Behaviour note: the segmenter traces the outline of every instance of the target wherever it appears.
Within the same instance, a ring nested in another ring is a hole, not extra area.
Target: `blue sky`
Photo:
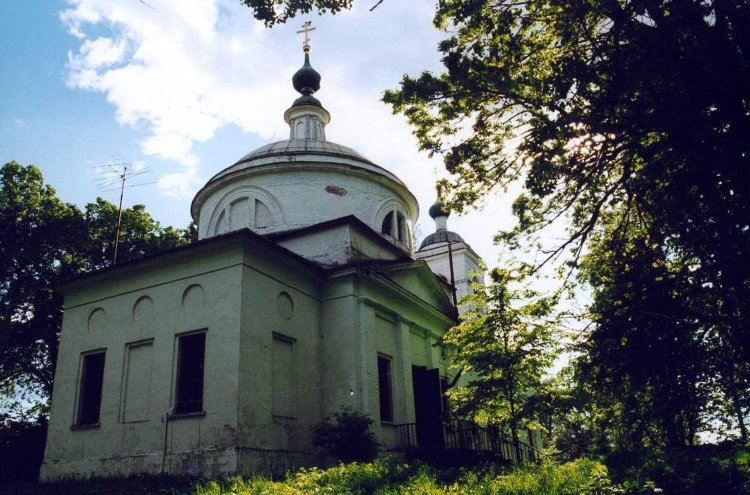
[[[352,147],[402,178],[419,200],[421,212],[418,228],[425,236],[435,229],[426,211],[434,200],[434,167],[442,168],[441,162],[419,153],[405,120],[379,101],[384,89],[395,87],[404,73],[416,74],[425,69],[440,70],[436,45],[442,35],[432,27],[433,1],[386,1],[370,13],[371,2],[355,1],[355,10],[334,16],[306,16],[269,30],[263,27],[238,0],[146,0],[148,6],[137,0],[8,0],[0,3],[0,65],[4,76],[0,85],[0,163],[12,160],[38,166],[63,200],[82,206],[100,196],[116,203],[118,192],[97,190],[97,166],[119,159],[153,171],[138,181],[155,183],[126,190],[125,206],[140,203],[163,225],[185,226],[189,221],[189,203],[206,179],[264,143],[287,138],[288,129],[281,116],[297,95],[291,87],[291,75],[302,64],[301,35],[295,34],[304,20],[312,20],[317,29],[312,34],[312,64],[322,75],[322,88],[316,95],[333,116],[326,133],[329,140]],[[490,239],[499,229],[511,225],[509,206],[512,194],[498,193],[484,202],[484,208],[450,220],[449,227],[462,235],[492,266],[499,252]]]

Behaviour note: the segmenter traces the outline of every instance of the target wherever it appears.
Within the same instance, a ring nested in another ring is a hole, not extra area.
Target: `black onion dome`
[[[448,217],[450,214],[450,209],[446,208],[444,204],[438,201],[432,205],[429,209],[429,213],[430,217],[434,219],[439,216],[444,217]]]
[[[310,65],[309,58],[309,54],[305,52],[305,64],[293,75],[292,80],[295,90],[305,95],[311,95],[320,89],[320,85],[321,75]]]
[[[460,235],[454,232],[445,230],[441,230],[429,235],[424,239],[420,245],[419,250],[421,250],[430,245],[434,244],[450,242],[457,243],[455,242],[460,242],[465,244],[465,242]]]
[[[310,94],[304,94],[298,98],[293,102],[292,107],[296,107],[304,105],[312,105],[317,106],[322,108],[321,102]]]

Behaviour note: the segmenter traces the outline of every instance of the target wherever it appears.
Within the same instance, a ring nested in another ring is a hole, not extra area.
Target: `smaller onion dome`
[[[429,209],[429,214],[434,220],[436,224],[436,231],[425,238],[421,244],[419,250],[421,250],[430,245],[442,243],[465,243],[459,234],[447,230],[447,221],[451,211],[438,199]]]
[[[430,217],[434,219],[438,217],[446,217],[450,216],[450,210],[441,202],[437,200],[429,209],[429,213]]]
[[[297,107],[305,105],[310,105],[317,106],[322,108],[322,105],[320,101],[310,94],[304,94],[298,98],[293,101],[292,107]]]
[[[440,230],[429,235],[424,239],[420,245],[419,250],[421,250],[428,246],[435,244],[451,242],[450,243],[465,243],[465,242],[460,235],[454,232],[445,230]]]
[[[320,89],[321,75],[310,65],[309,58],[309,53],[306,52],[304,65],[293,75],[292,80],[295,90],[304,95],[311,95]]]

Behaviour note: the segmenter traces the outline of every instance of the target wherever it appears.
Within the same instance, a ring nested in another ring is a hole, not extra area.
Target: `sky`
[[[125,192],[124,207],[140,204],[161,224],[184,228],[190,221],[189,205],[194,195],[209,178],[263,144],[289,138],[283,114],[298,95],[291,86],[291,75],[303,64],[302,35],[296,33],[304,21],[313,21],[311,64],[323,76],[317,97],[333,117],[325,132],[328,140],[351,147],[403,179],[421,204],[416,233],[426,236],[436,228],[426,212],[435,199],[434,178],[447,176],[439,156],[431,159],[419,151],[406,120],[380,101],[384,90],[397,87],[402,75],[441,71],[437,44],[444,35],[431,25],[435,0],[387,0],[370,12],[377,0],[355,0],[355,9],[335,15],[304,15],[269,29],[252,17],[251,11],[237,0],[6,0],[0,3],[0,66],[3,76],[0,87],[0,164],[13,160],[38,166],[62,200],[83,207],[100,196],[116,204],[120,191],[101,184],[103,165],[123,162],[149,172],[133,178]],[[500,249],[492,244],[493,234],[514,224],[510,211],[513,195],[499,191],[485,199],[481,207],[450,218],[449,229],[459,233],[490,266],[496,265]]]

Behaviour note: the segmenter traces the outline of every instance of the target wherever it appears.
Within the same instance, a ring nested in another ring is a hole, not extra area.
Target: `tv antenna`
[[[106,164],[93,167],[100,176],[93,181],[98,182],[98,189],[103,192],[114,191],[119,189],[120,192],[118,210],[118,217],[115,235],[114,252],[113,254],[112,265],[116,264],[122,224],[122,207],[125,189],[130,188],[143,186],[156,183],[155,181],[132,184],[126,186],[126,181],[138,177],[151,173],[151,169],[147,167],[132,164],[117,157]]]

